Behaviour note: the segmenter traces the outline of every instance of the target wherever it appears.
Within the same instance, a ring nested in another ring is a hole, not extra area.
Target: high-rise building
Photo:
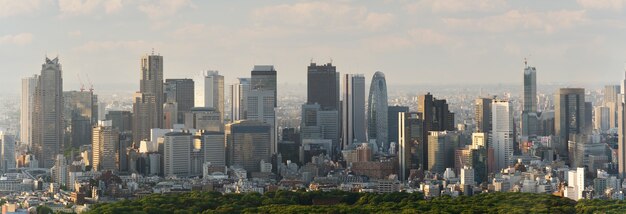
[[[387,87],[384,72],[376,71],[371,81],[368,102],[368,112],[367,117],[368,129],[368,138],[376,141],[378,148],[385,152],[389,150],[388,127],[388,110]]]
[[[50,59],[46,57],[46,61],[42,66],[41,74],[40,74],[35,91],[34,102],[32,117],[32,148],[35,156],[39,163],[39,168],[51,168],[54,164],[56,155],[60,153],[63,149],[64,136],[63,117],[63,93],[62,68],[58,58]]]
[[[411,164],[411,148],[412,148],[410,140],[406,138],[407,131],[406,124],[407,116],[407,112],[401,111],[397,113],[398,123],[397,127],[398,145],[399,150],[398,151],[399,173],[398,173],[400,181],[404,181],[408,178],[409,171]]]
[[[339,135],[338,130],[339,130],[338,119],[338,110],[322,110],[320,104],[314,103],[316,104],[306,104],[302,105],[302,117],[300,128],[300,133],[301,139],[326,139],[331,140],[333,150],[338,148],[339,139]],[[335,154],[331,153],[334,152],[329,150],[331,157]]]
[[[177,112],[178,124],[184,124],[184,113],[189,111],[195,104],[194,87],[194,81],[191,79],[166,79],[164,84],[165,96],[165,102],[177,103]]]
[[[409,112],[409,107],[407,106],[389,106],[387,111],[388,115],[388,140],[390,144],[396,142],[394,143],[399,143],[398,133],[399,123],[399,117],[398,113],[402,112],[407,113]]]
[[[32,116],[34,104],[35,91],[37,83],[39,78],[37,74],[31,77],[27,77],[22,79],[22,83],[20,109],[20,142],[30,147],[31,143],[32,123]]]
[[[277,71],[275,70],[273,65],[255,65],[251,73],[250,86],[250,90],[263,91],[274,91],[274,96],[272,97],[277,98]],[[274,103],[273,107],[277,107],[277,100],[275,98]]]
[[[569,153],[567,144],[570,139],[570,135],[575,134],[585,134],[586,129],[585,102],[585,92],[583,88],[561,88],[557,93],[555,99],[555,130],[556,134],[559,139],[557,142],[557,153],[566,160]]]
[[[6,173],[8,169],[12,169],[16,168],[16,161],[15,138],[14,136],[4,132],[0,132],[0,168]]]
[[[448,168],[454,168],[454,158],[456,149],[459,147],[459,138],[458,134],[454,132],[442,131],[430,131],[428,137],[428,168],[431,172],[438,173],[442,173]]]
[[[536,72],[536,68],[534,67],[528,66],[527,62],[525,62],[524,75],[524,86],[523,107],[523,111],[532,112],[537,112],[537,95]]]
[[[144,55],[141,60],[141,68],[140,91],[135,93],[133,101],[133,142],[138,144],[143,140],[149,139],[150,135],[150,128],[163,128],[163,105],[164,101],[163,72],[163,57],[159,55]]]
[[[220,75],[218,71],[205,71],[200,75],[200,79],[196,81],[195,96],[195,107],[208,107],[216,109],[220,113],[220,117],[223,121],[224,115],[224,76]]]
[[[448,108],[448,105],[445,99],[441,100],[435,99],[430,93],[426,93],[428,94],[418,96],[418,112],[421,116],[423,123],[423,135],[422,133],[423,139],[422,150],[423,154],[422,159],[424,167],[428,167],[431,164],[425,164],[430,160],[428,156],[430,153],[429,145],[428,141],[431,137],[427,137],[431,131],[452,131],[455,129],[454,124],[454,113],[450,112]]]
[[[626,178],[626,71],[625,76],[621,83],[621,91],[618,98],[618,147],[617,151],[618,161],[618,169],[619,177],[622,179]]]
[[[618,104],[619,104],[620,85],[606,85],[603,91],[603,106],[608,107],[609,109],[610,114],[609,123],[609,129],[616,128],[617,126],[618,119],[617,118]]]
[[[604,132],[608,131],[610,127],[610,123],[611,119],[609,118],[612,116],[610,112],[610,108],[605,106],[596,106],[594,110],[594,129],[600,132]]]
[[[513,146],[515,138],[514,133],[514,127],[512,109],[509,101],[505,100],[493,100],[492,105],[492,126],[490,145],[494,151],[494,166],[496,171],[507,167],[513,164]]]
[[[92,159],[92,166],[95,171],[103,171],[108,170],[115,171],[120,169],[120,156],[118,147],[120,142],[118,129],[112,127],[112,121],[100,121],[97,126],[93,127]]]
[[[193,138],[192,134],[187,132],[169,132],[162,137],[163,141],[163,155],[164,153],[163,161],[164,165],[163,166],[165,176],[174,176],[183,177],[188,176],[192,173],[191,170],[191,157]]]
[[[70,146],[74,148],[78,148],[82,145],[88,145],[92,143],[92,133],[91,135],[92,127],[98,122],[98,105],[97,96],[90,90],[88,91],[67,91],[63,92],[64,104],[64,115],[66,135],[65,133],[66,146]]]
[[[242,121],[234,123],[229,126],[230,135],[228,144],[230,166],[239,166],[249,172],[260,172],[260,163],[262,160],[269,163],[271,159],[271,135],[273,127],[270,124],[252,120]]]
[[[366,128],[365,119],[365,79],[363,75],[357,74],[356,75],[350,74],[345,74],[342,87],[343,88],[342,113],[342,148],[345,149],[355,142],[360,143],[367,141],[365,132]]]
[[[199,133],[200,140],[202,145],[202,149],[204,153],[204,163],[210,163],[214,166],[226,166],[226,160],[225,141],[226,137],[224,132],[203,131]]]
[[[231,84],[231,108],[230,121],[232,122],[240,120],[245,120],[247,116],[246,115],[247,109],[246,105],[247,101],[247,96],[250,90],[250,78],[239,78],[239,83]]]
[[[195,129],[207,131],[220,132],[224,131],[224,126],[223,122],[220,117],[221,117],[220,112],[213,108],[207,107],[193,107],[190,111],[185,113],[185,129]]]
[[[476,132],[487,132],[491,131],[491,107],[492,99],[490,98],[479,98],[475,100],[475,114],[476,128]]]
[[[112,127],[118,129],[120,133],[130,133],[132,130],[132,113],[129,111],[108,111],[106,115],[106,120],[108,120],[112,121]]]
[[[165,102],[163,105],[163,128],[166,129],[173,129],[175,124],[178,124],[178,104],[175,102]]]
[[[316,63],[312,63],[308,66],[307,79],[307,103],[310,104],[318,103],[321,107],[322,110],[339,110],[339,106],[340,100],[339,96],[340,92],[339,84],[340,80],[340,74],[336,71],[336,67],[329,63],[322,65],[317,65]]]

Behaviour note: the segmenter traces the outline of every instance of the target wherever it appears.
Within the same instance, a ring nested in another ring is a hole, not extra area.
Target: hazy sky
[[[537,67],[539,82],[578,83],[616,83],[622,78],[626,56],[626,0],[580,0],[576,1],[546,0],[509,1],[495,0],[434,0],[412,1],[395,0],[349,1],[268,1],[108,0],[0,0],[0,90],[15,93],[19,92],[20,78],[39,73],[45,54],[53,57],[59,54],[64,72],[64,90],[75,90],[79,88],[77,73],[86,81],[88,75],[98,91],[137,90],[139,81],[139,58],[153,49],[164,56],[165,78],[191,77],[206,69],[219,70],[226,78],[226,84],[234,82],[236,77],[248,76],[254,64],[275,64],[280,82],[306,83],[306,66],[312,60],[325,64],[331,59],[341,73],[364,73],[368,82],[376,70],[385,71],[388,84],[447,84],[522,83],[523,57],[528,57],[530,64]]]

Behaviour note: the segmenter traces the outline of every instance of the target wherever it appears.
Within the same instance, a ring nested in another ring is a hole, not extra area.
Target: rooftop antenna
[[[83,81],[82,80],[79,73],[78,72],[77,76],[81,86],[80,87],[80,91],[83,92],[85,90]]]

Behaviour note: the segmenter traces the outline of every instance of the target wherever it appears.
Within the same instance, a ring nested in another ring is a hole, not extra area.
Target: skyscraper
[[[163,128],[163,105],[164,101],[163,72],[163,57],[159,55],[144,55],[141,60],[141,68],[140,91],[135,94],[133,108],[133,141],[138,144],[142,140],[150,139],[150,128]]]
[[[250,78],[239,78],[239,83],[231,84],[231,108],[230,121],[233,122],[238,120],[242,120],[246,119],[247,115],[246,105],[247,101],[247,96],[250,90]]]
[[[408,113],[409,111],[409,107],[407,106],[389,106],[387,111],[388,115],[388,139],[389,143],[396,142],[394,143],[399,143],[398,132],[399,124],[399,120],[398,113],[403,112]]]
[[[512,108],[509,101],[505,100],[493,100],[492,105],[492,127],[490,144],[494,151],[494,166],[497,171],[509,166],[513,163],[512,155],[513,156],[514,132]]]
[[[618,147],[617,151],[618,159],[618,169],[619,177],[622,179],[626,178],[626,118],[626,71],[625,76],[621,83],[621,92],[618,97],[617,102],[618,100]]]
[[[37,74],[31,77],[27,77],[22,79],[22,86],[20,108],[20,142],[30,147],[31,143],[32,123],[32,115],[34,103],[35,91],[37,83],[39,78]]]
[[[132,113],[129,111],[108,111],[106,115],[106,119],[104,120],[111,120],[112,122],[112,127],[118,129],[120,133],[127,133],[132,131]]]
[[[251,73],[250,86],[250,90],[263,91],[273,91],[275,100],[274,101],[274,107],[277,107],[277,71],[275,70],[273,65],[255,65]]]
[[[586,129],[585,104],[585,92],[583,88],[561,88],[557,93],[555,99],[555,130],[556,134],[559,139],[557,142],[557,153],[566,160],[569,153],[568,150],[568,143],[571,134],[585,134]]]
[[[174,102],[177,103],[177,112],[178,124],[184,124],[184,113],[189,111],[195,105],[194,86],[194,81],[191,79],[166,79],[164,84],[165,96],[165,101],[170,103]]]
[[[208,107],[216,109],[220,113],[220,117],[223,121],[224,117],[224,76],[220,75],[218,71],[204,71],[201,75],[199,80],[196,81],[195,96],[195,107]]]
[[[442,131],[430,131],[428,137],[428,169],[432,172],[439,173],[443,173],[446,168],[454,168],[454,157],[456,149],[459,147],[459,138],[458,134],[454,132]]]
[[[368,139],[375,140],[379,148],[380,149],[385,152],[389,150],[388,127],[388,110],[387,87],[384,72],[376,71],[371,81],[368,102],[368,112],[367,117],[368,129]]]
[[[487,132],[491,131],[491,107],[492,99],[488,98],[479,98],[475,100],[475,114],[476,128],[476,132]]]
[[[92,143],[92,135],[91,133],[93,125],[95,125],[98,120],[98,105],[97,96],[90,89],[89,91],[67,91],[63,92],[64,106],[64,115],[66,135],[65,133],[66,146],[70,146],[74,148],[77,148],[82,145],[88,145]]]
[[[215,166],[226,166],[226,162],[225,155],[226,154],[225,147],[225,133],[223,132],[203,131],[199,133],[199,136],[202,144],[202,148],[204,153],[204,158],[203,162],[205,163],[209,162]]]
[[[398,142],[398,159],[399,173],[398,173],[400,181],[404,181],[407,179],[409,170],[411,165],[411,141],[406,138],[407,131],[406,126],[407,112],[401,111],[397,113],[398,128],[397,130]]]
[[[618,104],[620,103],[619,98],[618,99],[620,92],[620,85],[606,85],[603,91],[603,106],[608,107],[609,109],[610,114],[609,121],[609,128],[616,128],[617,126],[618,119],[617,118]]]
[[[92,166],[95,171],[113,170],[111,171],[119,170],[119,166],[120,161],[119,156],[119,132],[117,128],[112,127],[112,121],[100,121],[97,126],[93,127],[92,158]]]
[[[365,130],[366,128],[365,119],[365,79],[363,75],[357,74],[345,74],[342,87],[343,89],[342,112],[342,144],[344,149],[356,141],[357,143],[367,142]]]
[[[242,121],[229,125],[230,139],[228,147],[230,155],[230,166],[239,166],[249,172],[260,172],[260,162],[263,161],[269,163],[271,159],[271,133],[273,128],[270,124],[257,121],[246,121]]]
[[[163,166],[165,176],[174,176],[183,177],[188,176],[192,173],[191,164],[191,157],[193,137],[191,133],[185,132],[170,132],[165,134],[163,138],[163,155],[164,153],[163,161],[164,165]]]
[[[307,77],[307,103],[310,104],[318,103],[321,107],[322,110],[339,110],[340,97],[339,99],[340,90],[339,86],[340,76],[339,72],[336,71],[336,67],[329,63],[322,65],[317,65],[316,63],[312,63],[308,66]]]
[[[314,103],[316,104],[306,104],[302,105],[302,117],[300,128],[300,135],[302,140],[307,139],[326,139],[331,140],[333,152],[334,150],[335,152],[339,145],[339,122],[338,118],[339,118],[337,110],[322,110],[320,104]],[[331,151],[329,151],[331,156],[336,155]]]
[[[9,134],[4,132],[0,132],[0,165],[1,169],[5,172],[9,169],[17,168],[16,167],[16,159],[15,140],[15,136]]]
[[[428,94],[418,96],[418,112],[421,116],[423,123],[423,135],[422,152],[423,152],[422,161],[423,165],[427,170],[430,164],[427,164],[429,160],[430,151],[432,151],[428,148],[431,144],[428,141],[430,140],[429,133],[432,131],[452,131],[455,129],[454,124],[454,113],[450,112],[448,108],[448,105],[445,99],[441,100],[435,99],[430,93],[426,93]]]
[[[32,119],[32,148],[35,156],[39,163],[39,168],[51,168],[54,164],[54,159],[63,149],[64,136],[63,117],[63,94],[62,68],[58,58],[50,59],[46,57],[46,61],[42,66],[41,74],[40,74],[35,91]]]

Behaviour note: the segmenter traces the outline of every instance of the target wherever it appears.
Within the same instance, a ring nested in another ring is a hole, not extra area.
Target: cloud
[[[136,40],[132,41],[90,41],[74,49],[80,52],[92,52],[109,51],[132,50],[149,50],[150,44],[142,40]]]
[[[408,11],[413,13],[419,11],[428,10],[434,13],[448,13],[471,12],[487,12],[502,9],[507,7],[507,4],[505,0],[423,0],[408,4],[406,8]]]
[[[577,0],[577,3],[582,7],[586,9],[605,10],[621,11],[624,7],[626,4],[626,0]]]
[[[60,13],[65,16],[80,15],[84,15],[93,13],[97,9],[102,9],[108,14],[117,12],[122,9],[123,3],[122,5],[122,0],[59,0],[58,3]]]
[[[303,2],[292,4],[285,4],[269,6],[257,9],[252,12],[252,16],[257,25],[271,26],[280,25],[285,25],[290,27],[309,28],[316,28],[336,30],[349,30],[357,28],[373,30],[378,30],[392,24],[395,19],[394,15],[390,13],[378,13],[369,11],[365,6],[354,6],[350,4],[342,2],[329,2],[313,1],[311,2]]]
[[[190,0],[161,0],[157,3],[150,1],[143,4],[139,5],[139,10],[147,15],[151,19],[159,19],[170,16],[174,15],[181,9],[188,7],[195,7]]]
[[[553,33],[558,30],[571,28],[575,26],[583,24],[587,21],[585,10],[574,11],[564,10],[559,11],[537,12],[525,12],[517,10],[511,10],[503,14],[478,18],[444,18],[443,22],[451,29],[475,30],[496,33],[516,31],[520,31],[535,30],[547,33]]]
[[[1,36],[0,39],[0,45],[7,44],[22,45],[29,44],[32,42],[33,36],[31,33],[22,33],[14,35],[9,35]]]
[[[27,13],[31,13],[35,11],[40,8],[41,2],[38,0],[0,0],[0,17],[6,17],[18,15]]]
[[[450,48],[455,48],[463,45],[462,41],[457,38],[433,29],[423,28],[413,28],[401,34],[397,35],[392,34],[367,38],[362,41],[363,45],[376,50],[389,50],[393,51],[402,49],[413,48],[419,46],[440,46]]]
[[[82,36],[82,32],[79,30],[74,30],[76,31],[71,31],[66,34],[71,38],[78,38]]]

